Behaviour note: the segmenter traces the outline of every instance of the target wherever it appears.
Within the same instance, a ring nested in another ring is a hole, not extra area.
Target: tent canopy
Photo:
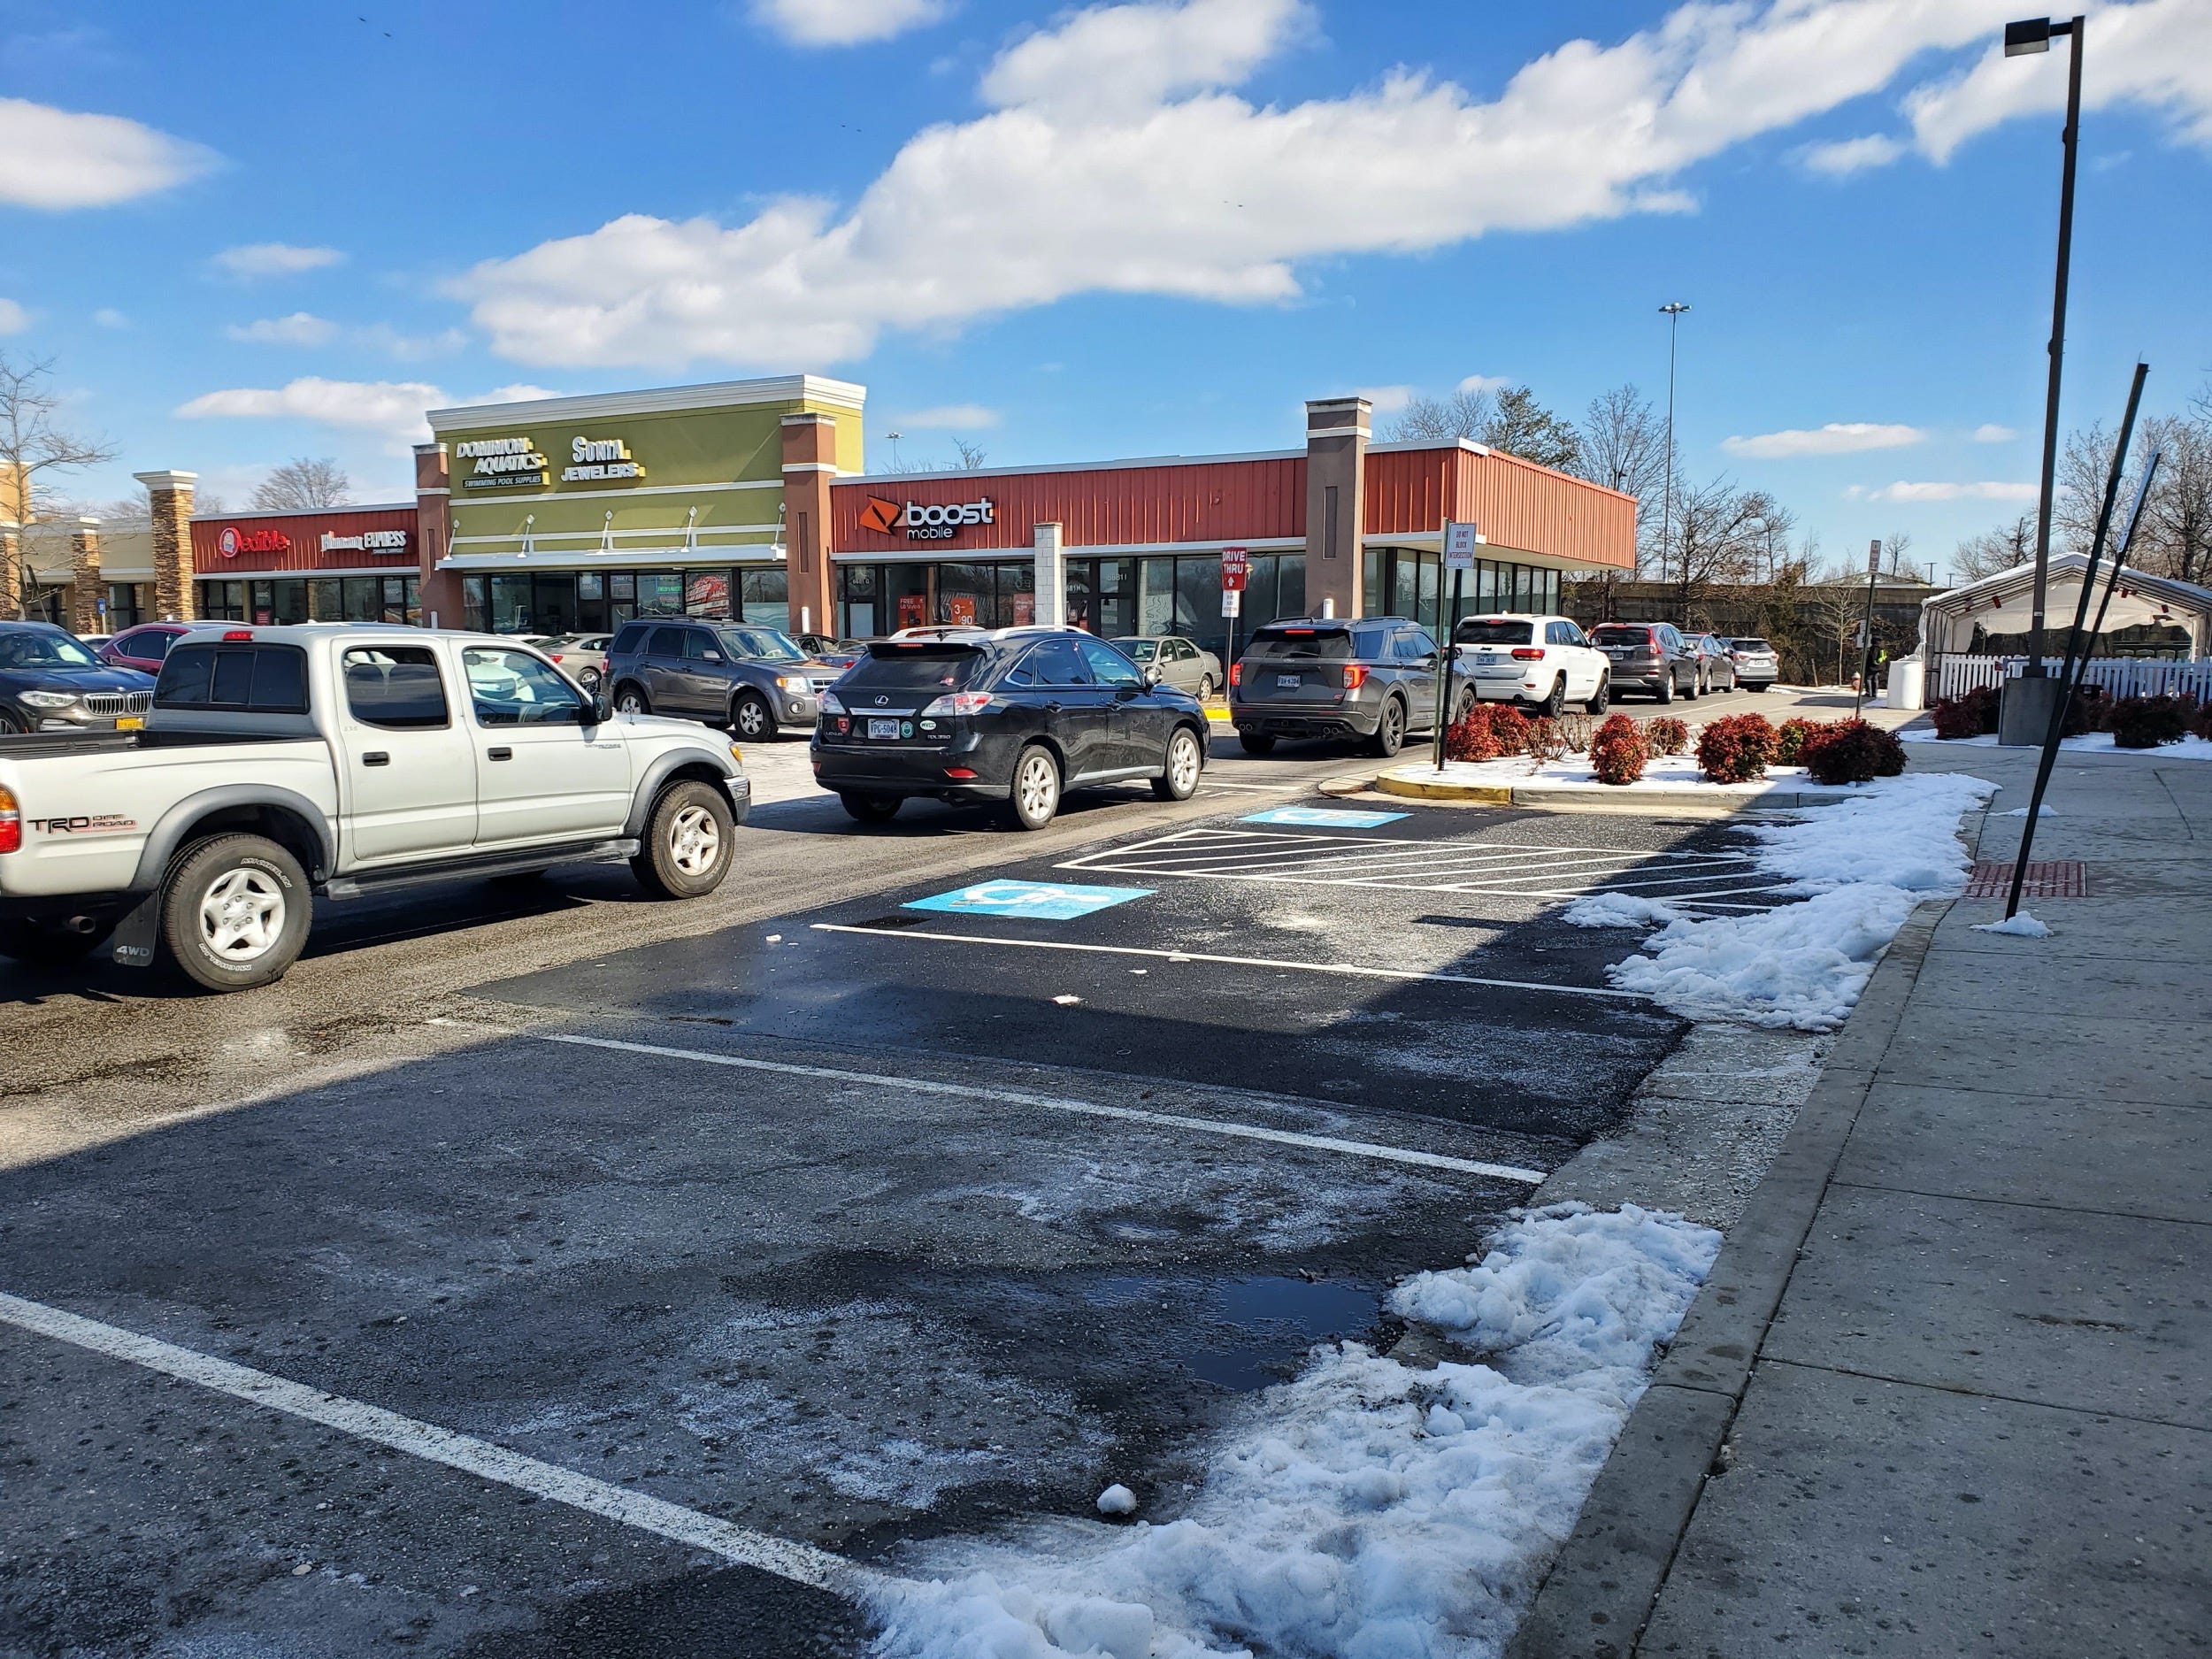
[[[1977,626],[1992,634],[2025,634],[2031,626],[2033,565],[2023,565],[1931,596],[1922,606],[1919,653],[1924,657],[1970,650]],[[2163,625],[2185,628],[2190,636],[2193,657],[2204,657],[2212,636],[2212,588],[2130,570],[2123,572],[2104,620],[2104,634],[2139,626]],[[2082,553],[2054,554],[2048,561],[2046,608],[2047,639],[2049,649],[2062,651],[2090,562]],[[2088,611],[2093,620],[2110,563],[2099,563]]]

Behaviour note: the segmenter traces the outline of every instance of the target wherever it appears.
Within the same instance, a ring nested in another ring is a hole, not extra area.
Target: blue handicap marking
[[[1378,827],[1409,816],[1402,812],[1293,806],[1283,806],[1245,816],[1242,822],[1328,827],[1364,828]]]
[[[1031,918],[1055,920],[1072,919],[1148,895],[1153,889],[1044,883],[1006,879],[988,881],[903,904],[902,908],[923,910]]]

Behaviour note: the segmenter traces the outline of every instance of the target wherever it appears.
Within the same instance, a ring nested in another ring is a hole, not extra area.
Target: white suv
[[[1557,716],[1572,702],[1594,715],[1605,712],[1609,700],[1610,659],[1592,646],[1577,624],[1563,616],[1499,614],[1463,618],[1454,632],[1454,644],[1479,699],[1528,703],[1540,714]]]
[[[1761,638],[1737,637],[1727,641],[1728,651],[1734,665],[1736,684],[1748,691],[1763,692],[1778,679],[1778,657],[1768,641]]]

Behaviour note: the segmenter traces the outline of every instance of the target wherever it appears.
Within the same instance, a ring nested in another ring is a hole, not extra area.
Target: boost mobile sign
[[[987,496],[969,503],[926,504],[909,500],[903,504],[878,496],[870,496],[860,518],[864,526],[886,534],[902,528],[910,541],[949,541],[965,527],[995,523],[995,503]]]

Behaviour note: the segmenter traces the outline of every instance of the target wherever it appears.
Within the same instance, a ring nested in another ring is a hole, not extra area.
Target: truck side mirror
[[[586,694],[588,703],[587,724],[595,726],[604,723],[611,718],[611,705],[608,692],[602,687],[593,688]]]

